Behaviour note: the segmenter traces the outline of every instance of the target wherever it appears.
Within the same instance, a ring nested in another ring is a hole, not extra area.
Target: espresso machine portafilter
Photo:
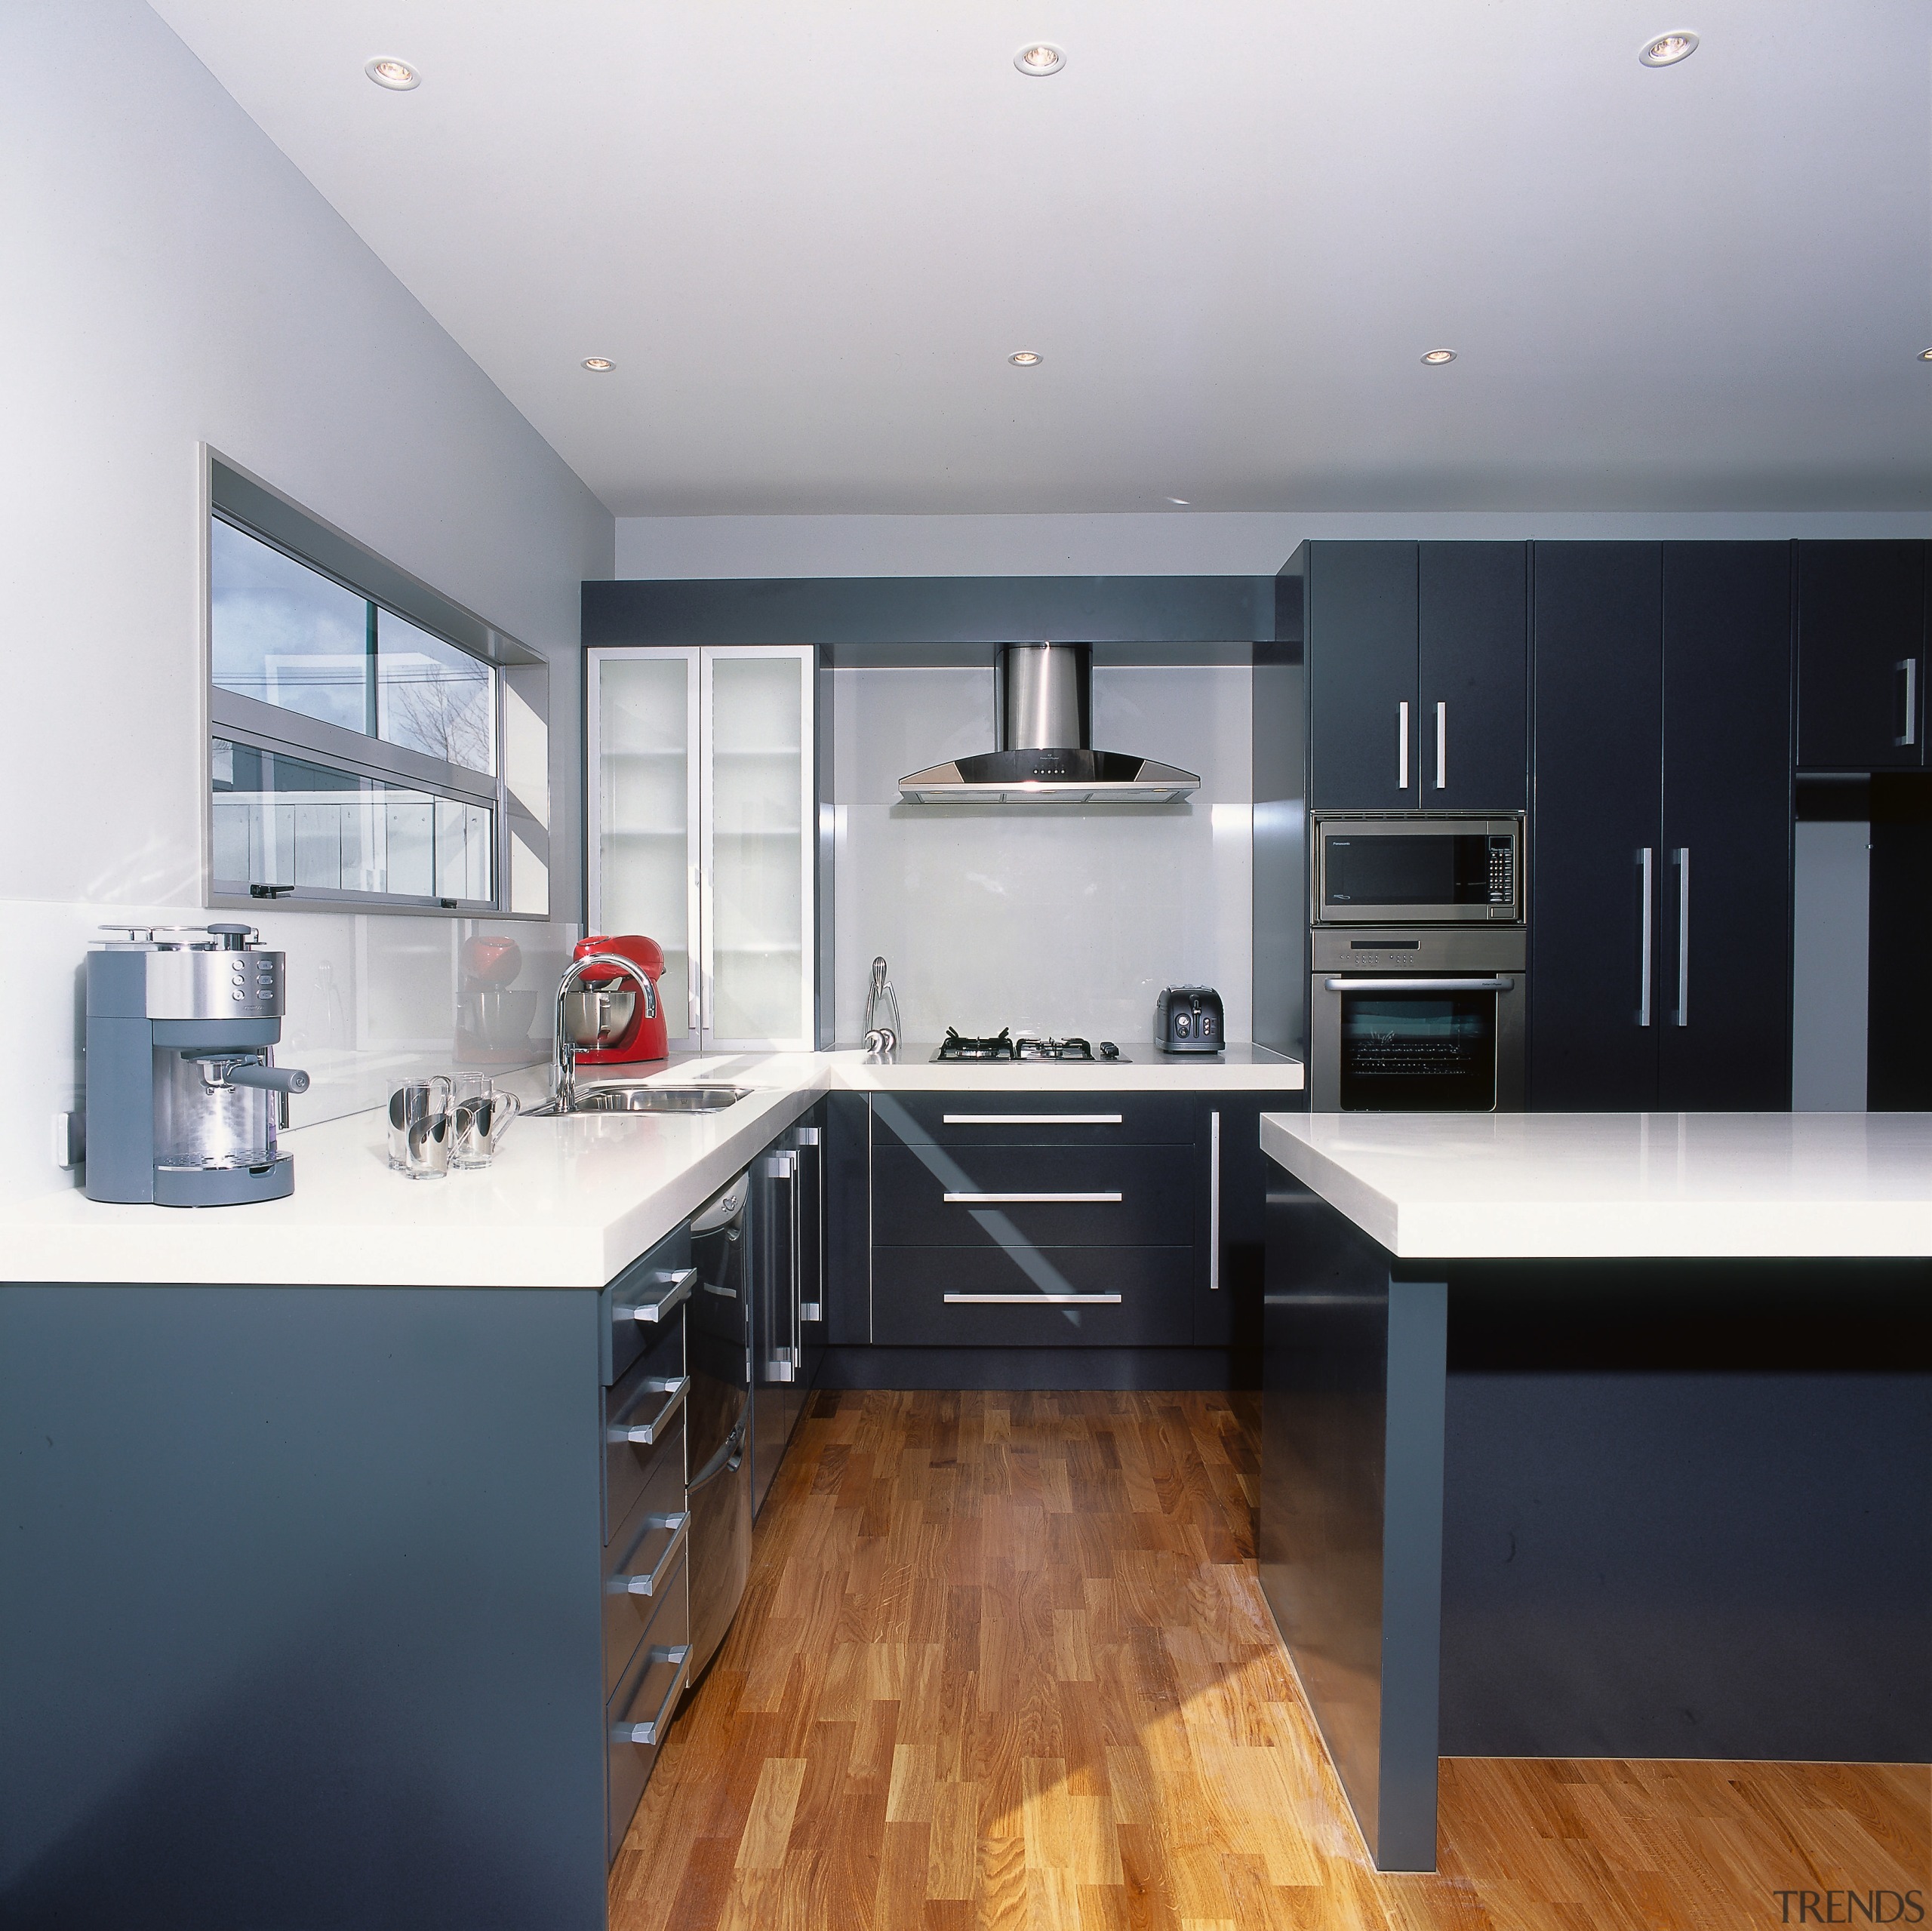
[[[109,927],[117,934],[88,952],[86,974],[87,1194],[94,1200],[201,1207],[278,1198],[293,1192],[293,1158],[278,1152],[278,1130],[287,1125],[287,1096],[307,1090],[307,1074],[273,1063],[285,1009],[285,955],[256,949],[258,931],[245,924],[200,927]]]

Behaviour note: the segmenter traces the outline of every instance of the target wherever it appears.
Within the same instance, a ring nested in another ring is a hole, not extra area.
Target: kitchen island
[[[1263,1589],[1378,1868],[1434,1868],[1438,1755],[1922,1760],[1932,1754],[1932,1117],[1912,1115],[1267,1115],[1260,1129],[1269,1162],[1260,1561]]]

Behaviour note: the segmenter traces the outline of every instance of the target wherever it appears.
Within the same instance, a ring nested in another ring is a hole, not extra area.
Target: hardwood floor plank
[[[758,1518],[747,1597],[717,1662],[678,1719],[610,1878],[611,1931],[1755,1931],[1778,1922],[1776,1889],[1932,1891],[1932,1770],[1926,1766],[1448,1759],[1442,1765],[1438,1874],[1384,1877],[1374,1871],[1266,1610],[1252,1557],[1259,1407],[1246,1396],[1090,1392],[921,1394],[871,1391],[817,1398]]]
[[[764,1761],[738,1844],[736,1865],[739,1870],[768,1871],[778,1869],[784,1862],[808,1763],[806,1759],[767,1757]]]

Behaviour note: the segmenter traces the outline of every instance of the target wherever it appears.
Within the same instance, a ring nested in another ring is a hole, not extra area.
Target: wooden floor
[[[783,1927],[1230,1931],[1232,1927],[1625,1927],[1645,1931],[1799,1923],[1802,1903],[1776,1892],[1826,1893],[1884,1889],[1932,1897],[1932,1772],[1923,1767],[1454,1760],[1443,1765],[1441,1875],[1385,1878],[1371,1871],[1262,1604],[1252,1560],[1256,1435],[1244,1398],[1200,1394],[870,1394],[822,1395],[801,1428],[759,1523],[751,1590],[718,1662],[678,1720],[611,1879],[613,1931]]]

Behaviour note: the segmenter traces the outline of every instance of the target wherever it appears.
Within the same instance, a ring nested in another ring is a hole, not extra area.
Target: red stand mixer
[[[635,975],[595,969],[586,973],[565,1001],[566,1026],[577,1048],[578,1065],[608,1065],[665,1059],[669,1053],[667,1027],[657,988],[666,962],[657,942],[642,935],[588,936],[577,944],[573,957],[580,960],[593,954],[611,955],[635,962]]]

